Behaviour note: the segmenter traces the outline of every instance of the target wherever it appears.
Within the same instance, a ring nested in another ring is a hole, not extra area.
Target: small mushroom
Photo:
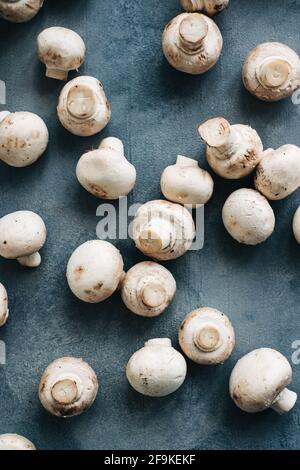
[[[8,297],[7,292],[4,286],[0,282],[0,327],[4,326],[7,321],[9,315],[8,302]]]
[[[263,157],[259,165],[258,164],[255,180],[255,188],[259,191],[269,200],[280,200],[287,197],[297,190],[300,186],[300,148],[294,145],[284,145],[276,150],[270,149],[264,152]]]
[[[38,54],[40,61],[46,65],[46,76],[50,78],[61,80],[67,80],[69,71],[78,70],[85,60],[85,56],[86,48],[83,39],[75,32],[69,29],[61,27],[52,27],[46,29],[40,33],[37,40],[38,50]]]
[[[207,145],[207,149],[206,153],[208,162],[212,169],[220,176],[227,179],[239,179],[249,175],[256,167],[259,163],[263,155],[263,146],[260,138],[256,131],[249,126],[240,124],[234,125],[230,125],[228,121],[222,117],[218,117],[207,121],[199,126],[198,131],[201,137]]]
[[[47,367],[41,379],[39,386],[39,398],[44,408],[50,413],[58,417],[73,417],[81,414],[90,408],[94,402],[98,391],[98,383],[96,374],[90,366],[81,359],[70,357],[66,357],[55,360]]]
[[[112,295],[118,288],[124,276],[123,265],[123,260],[120,253],[111,243],[100,240],[93,240],[83,244],[76,249],[69,260],[67,268],[67,278],[69,286],[74,295],[81,300],[88,303],[100,303]]]
[[[295,213],[293,220],[293,232],[296,240],[300,245],[300,206],[299,206]]]
[[[213,16],[227,8],[229,5],[229,0],[180,0],[181,5],[184,10],[188,12],[202,12],[210,16]]]
[[[191,205],[194,207],[205,204],[209,201],[212,196],[214,187],[214,183],[212,178],[208,172],[200,168],[196,160],[183,156],[179,156],[178,155],[176,165],[168,166],[164,171],[161,178],[161,190],[167,200],[184,205]]]
[[[0,113],[0,160],[13,167],[26,167],[36,162],[46,150],[49,139],[49,134],[46,125],[42,119],[35,114],[28,112],[18,112],[12,113],[5,111]]]
[[[277,101],[291,96],[300,84],[300,59],[297,53],[284,44],[273,42],[268,42],[259,45],[250,52],[246,59],[243,70],[243,78],[244,84],[247,90],[259,99],[265,101]]]
[[[59,119],[62,125],[70,132],[75,135],[84,137],[95,135],[105,128],[110,120],[111,114],[110,106],[106,97],[103,86],[100,81],[95,78],[87,76],[82,76],[74,79],[67,83],[60,94],[57,110]]]
[[[176,17],[168,23],[164,30],[162,43],[164,55],[171,66],[180,71],[191,74],[203,74],[212,68],[217,62],[220,56],[223,45],[223,39],[220,31],[214,21],[204,15],[197,13],[183,13]]]
[[[150,257],[157,260],[168,260],[175,259],[186,253],[190,248],[193,242],[195,235],[195,227],[193,219],[189,211],[185,208],[177,204],[161,200],[155,200],[147,203],[140,207],[136,214],[133,224],[133,238],[137,247],[141,252]]]
[[[272,235],[275,227],[275,216],[273,210],[265,197],[255,190],[242,188],[232,193],[225,203],[222,214],[223,218],[223,222],[226,229],[231,236],[240,243],[251,245],[256,245],[263,242]]]
[[[19,211],[6,215],[0,219],[0,256],[7,259],[15,259],[23,266],[33,268],[38,267],[41,263],[41,257],[39,251],[45,245],[47,231],[44,223],[41,217],[33,212],[29,211]]]
[[[281,415],[290,411],[295,405],[297,398],[297,394],[286,388],[292,381],[292,369],[288,361],[282,354],[275,350],[267,348],[261,348],[253,351],[247,354],[238,361],[232,372],[230,379],[230,394],[236,405],[244,411],[251,413],[263,411],[271,407],[275,411]]]
[[[183,384],[186,377],[187,367],[184,357],[176,350],[172,346],[171,340],[166,338],[159,338],[150,340],[146,342],[144,347],[133,354],[127,365],[126,372],[127,378],[131,386],[138,392],[144,395],[154,397],[164,397],[176,391]]]
[[[215,309],[206,307],[200,308],[190,313],[181,324],[179,332],[179,339],[180,345],[184,353],[193,361],[199,364],[208,365],[220,364],[226,361],[231,355],[235,345],[235,335],[234,330],[230,321],[226,315]]]
[[[21,23],[29,21],[35,17],[43,6],[44,0],[0,0],[0,17],[1,17],[11,22],[17,23]]]
[[[36,450],[34,444],[24,437],[16,434],[4,434],[0,435],[0,451],[32,451]]]
[[[121,292],[122,298],[128,309],[139,316],[148,317],[156,317],[164,312],[174,298],[176,291],[176,281],[168,269],[154,262],[141,262],[131,268],[127,273],[122,284],[122,288]]]
[[[76,171],[79,182],[86,190],[98,198],[114,200],[123,196],[127,196],[134,186],[136,181],[136,172],[135,168],[126,158],[124,154],[124,147],[122,141],[116,138],[111,137],[102,140],[98,149],[85,153],[79,160]]]

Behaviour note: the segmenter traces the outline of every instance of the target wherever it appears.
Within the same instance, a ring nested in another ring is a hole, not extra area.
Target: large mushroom
[[[9,315],[8,302],[8,297],[7,292],[4,286],[0,282],[0,327],[4,326],[7,321]]]
[[[36,449],[33,443],[26,438],[20,435],[16,434],[4,434],[0,435],[0,451],[31,451],[36,450]]]
[[[17,23],[21,23],[29,21],[37,15],[39,11],[43,6],[44,0],[0,0],[0,17],[1,17],[11,22]]]

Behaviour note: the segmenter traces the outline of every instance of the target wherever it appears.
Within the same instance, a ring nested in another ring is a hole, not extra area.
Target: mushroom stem
[[[32,268],[36,268],[40,266],[41,262],[41,256],[39,252],[34,253],[34,254],[17,258],[17,260],[22,266]]]
[[[46,77],[64,81],[67,81],[68,77],[68,71],[46,67]]]
[[[205,37],[207,36],[208,32],[208,25],[204,17],[196,13],[194,14],[192,13],[183,18],[180,24],[179,28],[179,32],[180,42],[183,48],[189,51],[194,52],[199,50]]]
[[[79,391],[77,385],[75,381],[70,379],[61,379],[53,385],[51,390],[51,394],[56,403],[64,405],[70,405],[76,401],[79,395]]]
[[[224,160],[229,159],[237,150],[239,143],[239,138],[238,134],[232,127],[226,119],[222,118],[215,118],[207,121],[200,125],[198,129],[200,135],[202,139],[206,142],[208,146],[216,149],[218,153],[218,158]]]
[[[282,415],[290,411],[294,406],[296,402],[297,398],[297,394],[289,389],[285,388],[277,397],[271,406],[271,408],[279,414]]]
[[[113,137],[109,137],[102,140],[99,146],[99,149],[106,149],[113,150],[120,154],[124,155],[124,147],[123,143],[120,139]]]
[[[204,352],[211,352],[215,351],[219,348],[222,343],[222,339],[220,331],[217,325],[210,323],[206,323],[201,326],[195,333],[193,338],[195,346],[199,349]]]
[[[281,58],[271,57],[264,61],[259,67],[257,73],[257,77],[262,86],[269,88],[276,88],[282,86],[288,80],[290,73],[290,65],[288,61]]]
[[[183,168],[186,167],[193,167],[197,168],[198,166],[198,162],[195,160],[186,156],[178,155],[177,158],[176,164],[181,167]]]
[[[145,347],[162,346],[171,347],[172,345],[172,343],[170,339],[168,338],[157,338],[149,340],[145,343]]]
[[[174,244],[174,230],[172,226],[171,221],[166,221],[161,219],[157,219],[149,222],[149,223],[140,234],[139,241],[142,248],[145,253],[150,254],[160,252],[170,247]]]
[[[164,286],[162,285],[157,281],[152,281],[147,284],[146,284],[142,290],[140,295],[141,295],[142,302],[147,306],[151,308],[157,308],[161,306],[166,300],[167,293]]]
[[[76,119],[83,120],[87,120],[91,118],[95,113],[97,109],[97,98],[95,94],[93,89],[89,86],[85,84],[78,84],[71,87],[68,94],[67,99],[67,109],[70,115],[71,115]]]

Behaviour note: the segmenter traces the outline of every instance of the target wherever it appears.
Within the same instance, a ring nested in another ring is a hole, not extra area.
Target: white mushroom
[[[38,54],[40,61],[46,65],[46,76],[52,78],[60,80],[67,80],[69,71],[78,70],[85,60],[85,56],[86,48],[83,39],[75,32],[69,29],[61,27],[52,27],[46,29],[40,33],[37,40],[38,50]]]
[[[98,149],[85,153],[79,160],[76,171],[77,177],[81,185],[90,193],[99,198],[113,200],[123,196],[127,196],[134,186],[136,181],[136,172],[135,168],[126,158],[124,154],[124,147],[122,141],[116,138],[111,137],[102,140]]]
[[[59,119],[62,125],[69,131],[74,134],[82,137],[95,135],[105,128],[110,120],[111,114],[110,106],[104,91],[103,86],[100,81],[95,78],[86,76],[82,76],[74,79],[65,85],[60,95],[57,110]]]
[[[200,168],[196,160],[183,156],[179,156],[178,155],[176,165],[168,166],[164,171],[161,178],[161,189],[166,199],[179,204],[196,206],[206,204],[212,196],[214,187],[214,183],[212,178],[208,172]]]
[[[49,139],[49,134],[46,125],[42,119],[35,114],[28,112],[18,112],[12,113],[5,111],[0,113],[0,160],[13,167],[25,167],[30,165],[37,161],[45,151],[47,147]]]
[[[275,216],[273,210],[265,197],[255,190],[242,188],[236,191],[231,194],[225,203],[222,214],[223,218],[223,222],[226,229],[231,236],[240,243],[251,245],[256,245],[263,242],[272,235],[275,227]]]
[[[227,8],[229,5],[229,0],[180,0],[181,5],[184,10],[188,12],[202,12],[210,16],[213,16]]]
[[[100,303],[112,295],[116,291],[120,284],[124,275],[123,267],[123,260],[119,251],[109,242],[98,240],[93,240],[83,244],[76,249],[69,260],[67,268],[67,278],[70,289],[79,299],[88,303]]]
[[[6,215],[0,219],[0,256],[7,259],[16,259],[23,266],[34,268],[39,266],[41,262],[41,257],[39,251],[45,244],[47,231],[44,222],[40,216],[30,211],[19,211]]]
[[[128,309],[139,316],[148,317],[154,317],[158,316],[164,312],[174,298],[176,291],[176,281],[170,272],[165,267],[153,262],[141,262],[130,269],[127,273],[122,284],[122,288],[121,292],[122,298]]]
[[[81,359],[70,357],[65,357],[56,360],[49,365],[42,376],[39,386],[39,397],[42,404],[45,409],[52,414],[58,417],[70,417],[80,415],[91,407],[97,395],[98,389],[98,383],[96,374],[90,366]]]
[[[294,145],[284,145],[276,150],[270,149],[264,152],[263,157],[259,165],[258,164],[255,180],[255,188],[259,191],[268,199],[273,200],[280,200],[287,197],[297,190],[300,186],[300,148]]]
[[[162,43],[164,55],[172,67],[180,71],[191,74],[202,74],[208,71],[215,65],[219,58],[223,47],[223,41],[221,33],[214,21],[204,15],[197,13],[183,13],[176,17],[168,23],[164,30]]]
[[[220,364],[227,360],[231,355],[235,345],[235,335],[234,330],[230,321],[226,315],[215,309],[206,307],[197,309],[189,314],[182,323],[179,330],[179,339],[180,345],[184,353],[193,361],[199,364],[209,365]]]
[[[238,179],[249,175],[256,167],[260,161],[263,155],[263,146],[260,138],[256,131],[249,126],[245,125],[230,125],[228,121],[223,118],[219,117],[207,121],[199,126],[198,131],[201,137],[207,145],[207,151],[206,153],[208,162],[212,169],[220,176],[227,179]]]
[[[7,292],[4,286],[0,282],[0,327],[4,326],[7,321],[9,315],[8,302],[8,297]]]
[[[150,340],[146,342],[144,347],[133,354],[127,365],[126,372],[127,378],[131,386],[138,392],[144,395],[154,397],[164,397],[176,391],[183,383],[185,379],[187,371],[186,361],[182,355],[172,347],[171,340],[166,338],[159,338]]]
[[[300,59],[297,53],[284,44],[273,42],[267,42],[259,45],[250,52],[246,59],[243,70],[243,78],[244,84],[247,90],[259,99],[266,101],[277,101],[291,96],[300,84]]]
[[[300,205],[295,213],[293,220],[293,232],[296,240],[300,245]]]
[[[147,203],[140,207],[136,214],[133,224],[133,238],[138,249],[146,255],[157,260],[171,260],[179,257],[189,250],[193,242],[195,235],[195,227],[193,219],[189,211],[185,208],[177,204],[161,200],[156,200]]]
[[[17,23],[21,23],[29,21],[37,15],[39,11],[43,6],[44,0],[0,0],[0,17],[1,17],[11,22]]]
[[[291,410],[296,403],[297,397],[296,393],[286,388],[291,382],[292,378],[292,370],[290,364],[282,354],[275,350],[267,348],[262,348],[253,351],[241,358],[237,363],[232,372],[230,380],[230,394],[236,405],[244,411],[251,413],[263,411],[270,407],[275,411],[281,415]]]
[[[4,434],[0,435],[0,451],[32,451],[36,450],[36,449],[33,443],[26,438],[22,436],[15,434]]]

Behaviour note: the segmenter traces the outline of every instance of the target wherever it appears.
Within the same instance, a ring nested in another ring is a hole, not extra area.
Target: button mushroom
[[[199,126],[198,131],[201,137],[207,145],[207,151],[206,153],[208,162],[212,169],[220,176],[227,179],[238,179],[249,175],[256,167],[262,158],[263,152],[263,146],[260,138],[255,130],[246,125],[230,125],[228,121],[223,118],[219,117],[207,121]]]
[[[12,113],[5,111],[0,114],[0,160],[13,167],[25,167],[30,165],[37,161],[45,151],[47,147],[49,139],[49,135],[48,130],[43,120],[35,114],[28,112],[18,112]]]
[[[246,59],[243,70],[243,78],[244,84],[247,90],[259,99],[265,101],[277,101],[291,96],[300,84],[300,59],[297,53],[284,44],[273,42],[267,42],[259,45],[249,53]]]
[[[0,256],[7,259],[15,259],[23,266],[33,268],[38,267],[41,263],[41,257],[39,251],[45,244],[47,234],[45,224],[40,216],[30,211],[19,211],[6,215],[0,219]]]
[[[197,13],[183,13],[178,16],[168,23],[163,34],[163,52],[169,64],[179,71],[191,74],[202,74],[208,71],[215,65],[219,58],[223,47],[223,41],[221,33],[214,21],[204,15]]]
[[[293,232],[296,240],[300,245],[300,205],[295,213],[293,220]]]
[[[168,166],[164,171],[161,178],[161,189],[166,199],[175,203],[192,205],[194,207],[205,204],[209,201],[212,196],[214,187],[214,183],[212,178],[208,172],[200,168],[196,160],[183,156],[179,156],[178,155],[176,165]]]
[[[157,260],[168,260],[175,259],[181,256],[190,249],[195,236],[195,227],[193,219],[189,211],[185,208],[179,205],[161,200],[155,200],[147,203],[140,207],[136,214],[133,224],[133,238],[138,249],[146,255]]]
[[[86,76],[82,76],[74,79],[65,85],[60,95],[57,110],[59,119],[62,125],[70,132],[78,136],[92,136],[104,129],[110,120],[111,115],[110,106],[106,97],[103,86],[96,78]]]
[[[52,78],[60,80],[67,80],[69,71],[78,70],[85,60],[85,54],[86,50],[84,41],[77,33],[69,29],[61,27],[52,27],[46,29],[40,33],[37,40],[38,50],[38,54],[40,61],[46,65],[46,76]]]
[[[37,15],[39,11],[43,6],[44,0],[0,0],[0,17],[1,17],[11,22],[17,23],[21,23],[29,21]]]
[[[144,395],[154,397],[164,397],[176,391],[183,383],[185,379],[187,371],[186,361],[182,355],[172,347],[171,339],[163,338],[148,340],[144,347],[133,354],[127,365],[126,372],[127,378],[131,386],[138,392]]]
[[[291,410],[295,405],[297,398],[297,394],[286,388],[291,382],[292,378],[292,370],[290,364],[282,354],[275,350],[267,348],[261,348],[253,351],[247,354],[238,361],[232,372],[230,379],[230,394],[236,405],[244,411],[251,413],[263,411],[270,407],[275,411],[281,415]]]
[[[8,297],[7,292],[4,286],[0,283],[0,327],[4,326],[7,321],[9,315],[8,302]]]
[[[76,171],[79,182],[88,192],[99,198],[113,200],[123,196],[127,196],[134,186],[136,181],[136,172],[135,168],[126,158],[124,154],[124,147],[122,141],[116,138],[111,137],[103,140],[98,149],[85,153],[79,160]]]
[[[174,298],[176,291],[176,281],[170,272],[165,267],[153,262],[141,262],[130,269],[127,273],[122,284],[122,288],[121,292],[122,298],[128,309],[139,316],[148,317],[154,317],[158,316],[164,312]]]
[[[179,335],[179,339],[180,345],[184,353],[193,361],[199,364],[209,365],[220,364],[227,360],[231,355],[235,345],[235,334],[231,323],[226,315],[215,309],[206,307],[195,310],[188,315],[180,326]]]
[[[16,434],[4,434],[0,435],[0,451],[31,451],[36,450],[34,444],[24,437]]]
[[[69,260],[67,268],[67,278],[69,286],[74,295],[84,302],[91,303],[100,303],[112,295],[116,291],[120,284],[124,275],[123,268],[123,260],[119,251],[109,242],[98,240],[93,240],[83,244],[76,249]]]
[[[276,150],[270,149],[264,152],[263,157],[259,165],[258,164],[255,180],[255,188],[259,191],[268,199],[273,200],[280,200],[286,198],[298,189],[300,185],[300,148],[294,145],[285,145]]]
[[[49,365],[42,376],[39,386],[39,398],[44,408],[50,413],[58,417],[73,417],[81,414],[91,407],[97,395],[98,389],[98,383],[96,374],[90,366],[81,359],[70,357],[65,357],[56,360]]]
[[[229,5],[229,0],[180,0],[181,5],[184,10],[188,12],[202,12],[210,16],[213,16],[227,8]]]
[[[272,235],[275,227],[275,216],[273,210],[265,197],[255,190],[243,188],[232,193],[226,201],[222,211],[223,222],[226,229],[231,236],[240,243],[251,245],[256,245],[263,242]]]

